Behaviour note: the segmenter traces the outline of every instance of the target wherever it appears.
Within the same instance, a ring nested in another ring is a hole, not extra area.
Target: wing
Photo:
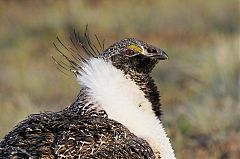
[[[105,118],[93,117],[89,118],[85,117],[84,118],[73,114],[68,116],[58,113],[49,112],[45,113],[32,115],[22,122],[0,142],[0,158],[10,158],[8,157],[17,158],[76,158],[117,158],[155,158],[152,150],[146,141],[137,137],[121,124],[115,121]]]

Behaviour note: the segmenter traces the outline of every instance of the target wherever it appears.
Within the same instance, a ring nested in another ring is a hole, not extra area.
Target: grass
[[[71,103],[79,91],[79,87],[74,78],[64,75],[57,71],[51,58],[52,54],[57,55],[51,43],[55,41],[56,35],[65,40],[74,27],[82,31],[88,22],[91,31],[105,38],[106,46],[117,40],[127,37],[137,37],[161,47],[169,54],[170,58],[157,66],[152,73],[160,89],[164,112],[163,121],[170,136],[178,158],[202,158],[217,159],[238,158],[240,154],[238,143],[240,138],[239,128],[240,118],[240,84],[239,15],[238,1],[232,0],[220,1],[214,0],[204,2],[199,0],[194,1],[186,0],[180,2],[176,0],[168,1],[120,1],[116,2],[108,1],[92,1],[48,1],[40,2],[36,1],[12,2],[0,2],[0,55],[0,138],[1,138],[29,114],[49,110],[60,110]]]
[[[179,67],[186,81],[179,85],[178,81],[171,84],[173,89],[163,95],[163,97],[172,95],[174,90],[181,99],[176,99],[178,104],[174,103],[171,108],[165,108],[164,122],[171,128],[169,130],[179,158],[185,158],[185,152],[191,153],[191,157],[196,158],[238,158],[240,151],[237,149],[240,135],[239,131],[240,111],[240,95],[239,90],[240,72],[239,67],[240,59],[238,47],[239,36],[233,37],[226,37],[218,36],[212,46],[199,51],[200,56],[187,56],[192,60],[181,64],[185,65]],[[168,85],[163,86],[162,92],[168,89]],[[165,105],[171,106],[171,103]],[[171,59],[174,61],[179,59]],[[161,83],[158,85],[166,85]],[[188,76],[184,75],[185,72]],[[168,68],[171,70],[174,68]]]

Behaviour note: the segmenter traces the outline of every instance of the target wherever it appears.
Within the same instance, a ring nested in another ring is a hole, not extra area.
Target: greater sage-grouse
[[[72,47],[68,47],[58,39],[62,47],[73,54],[71,59],[57,47],[62,56],[69,62],[68,66],[63,62],[55,61],[63,68],[68,69],[76,75],[78,81],[81,85],[81,89],[75,101],[68,107],[58,112],[46,112],[38,114],[33,114],[18,124],[15,129],[8,133],[0,143],[0,158],[12,158],[16,159],[25,158],[80,158],[82,159],[99,158],[117,159],[124,158],[128,159],[132,158],[137,159],[143,158],[148,159],[158,158],[165,159],[175,159],[174,153],[168,138],[160,120],[161,113],[160,106],[159,93],[153,79],[151,78],[150,73],[154,67],[160,60],[164,60],[168,58],[167,54],[161,49],[134,38],[127,38],[115,43],[104,50],[102,43],[96,38],[101,50],[99,52],[96,46],[91,43],[88,34],[85,33],[85,44],[80,40],[79,35],[75,33],[73,38],[71,38]],[[80,55],[81,49],[88,57]]]

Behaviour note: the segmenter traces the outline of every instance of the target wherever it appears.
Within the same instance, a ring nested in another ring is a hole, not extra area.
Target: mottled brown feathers
[[[9,158],[13,157],[20,158],[71,158],[75,157],[88,158],[110,158],[108,159],[117,158],[154,158],[154,155],[147,142],[137,137],[121,124],[107,118],[94,118],[84,117],[74,114],[70,117],[61,113],[48,112],[46,113],[36,114],[30,116],[24,121],[17,125],[16,129],[9,133],[0,144],[0,158]]]

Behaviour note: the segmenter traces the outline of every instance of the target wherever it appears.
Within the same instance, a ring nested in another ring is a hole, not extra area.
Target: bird
[[[75,158],[88,159],[93,158],[126,159],[158,159],[174,159],[176,158],[169,138],[166,133],[161,121],[162,114],[160,100],[160,94],[154,81],[150,74],[154,67],[159,61],[168,59],[167,53],[160,48],[135,38],[125,38],[112,44],[108,48],[104,49],[104,42],[100,42],[99,38],[95,35],[96,40],[99,45],[100,50],[93,43],[87,31],[84,34],[84,40],[81,40],[80,35],[74,30],[74,36],[70,38],[72,46],[67,46],[57,37],[59,43],[61,47],[71,53],[71,56],[66,55],[54,42],[55,47],[68,63],[67,64],[63,61],[59,61],[54,57],[52,57],[59,67],[61,71],[69,71],[74,74],[81,88],[76,98],[72,104],[61,110],[56,112],[49,111],[30,115],[24,120],[17,124],[14,129],[7,134],[0,142],[0,158],[11,158],[15,159],[24,158],[43,158],[47,159],[60,158],[64,159],[69,158]]]

